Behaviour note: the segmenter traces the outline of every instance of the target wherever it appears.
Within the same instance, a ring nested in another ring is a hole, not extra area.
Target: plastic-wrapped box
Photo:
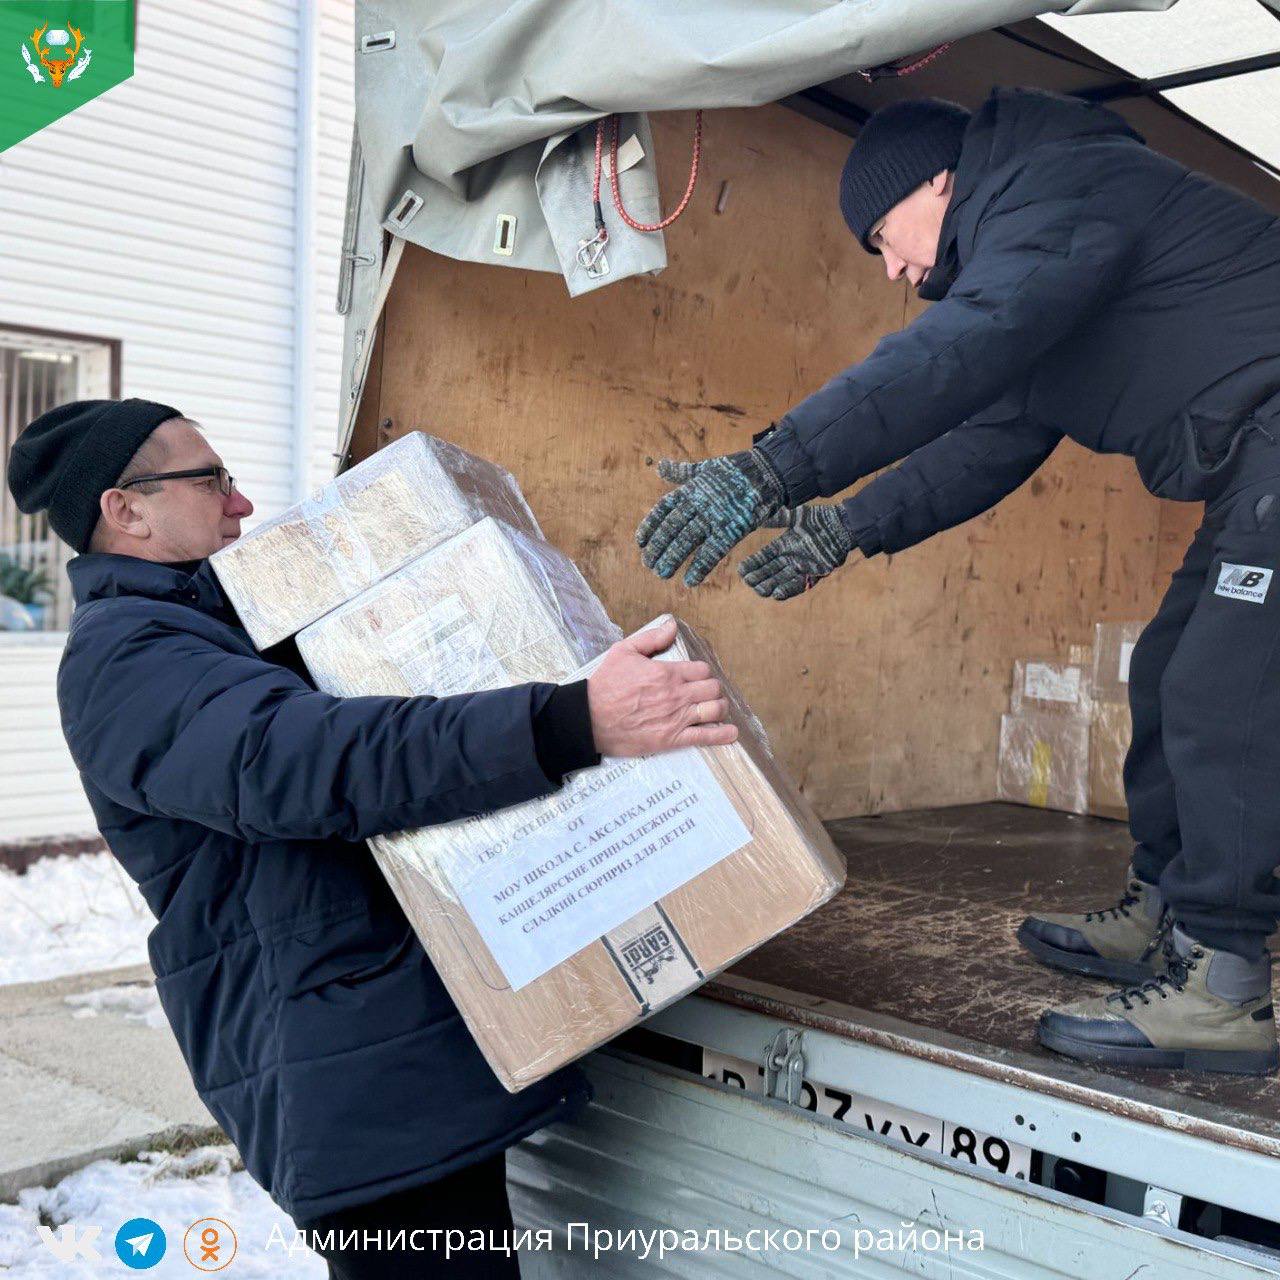
[[[998,799],[1083,814],[1088,811],[1089,748],[1090,727],[1088,721],[1035,712],[1020,715],[1008,714],[1002,716],[996,790]]]
[[[255,645],[261,649],[290,636],[394,570],[490,515],[534,538],[542,533],[512,476],[502,468],[435,437],[412,431],[315,491],[311,496],[249,532],[211,557],[216,574]]]
[[[1088,720],[1092,701],[1092,655],[1088,646],[1073,646],[1068,661],[1020,659],[1014,661],[1010,703],[1011,714],[1035,713]]]
[[[572,777],[560,791],[546,798],[471,819],[373,839],[374,854],[484,1054],[503,1085],[514,1093],[597,1047],[702,983],[831,898],[844,882],[845,863],[812,810],[774,760],[761,728],[704,643],[682,623],[676,641],[663,659],[704,659],[724,683],[740,738],[732,745],[659,754],[639,760],[609,759]],[[568,675],[571,680],[588,675],[595,663]]]
[[[1127,702],[1130,660],[1134,647],[1146,624],[1139,621],[1126,622],[1099,622],[1095,629],[1093,684],[1096,698],[1100,701]]]
[[[527,536],[488,516],[459,535],[405,565],[304,629],[297,637],[299,652],[321,690],[340,696],[375,694],[428,694],[439,696],[492,689],[526,681],[559,681],[622,637],[572,562],[544,541]]]
[[[1128,701],[1095,701],[1090,732],[1089,757],[1089,811],[1096,816],[1127,820],[1128,812],[1123,780],[1123,767],[1132,736],[1132,723]]]

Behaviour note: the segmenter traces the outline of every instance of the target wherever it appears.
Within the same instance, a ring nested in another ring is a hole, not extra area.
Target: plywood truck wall
[[[670,609],[705,633],[764,721],[779,754],[821,814],[826,817],[985,800],[993,795],[997,737],[1014,657],[1090,641],[1095,620],[1150,617],[1197,519],[1198,508],[1157,502],[1145,493],[1127,459],[1099,459],[1066,442],[1037,477],[995,511],[899,556],[852,563],[808,595],[786,604],[760,600],[724,568],[696,591],[659,581],[642,568],[632,536],[637,522],[664,488],[649,462],[665,456],[698,458],[749,446],[750,436],[839,369],[866,356],[881,336],[902,326],[922,305],[853,242],[839,216],[835,190],[849,139],[780,107],[708,113],[702,178],[688,213],[666,234],[671,265],[659,277],[629,280],[574,301],[556,276],[457,262],[408,246],[392,294],[355,441],[357,459],[411,429],[438,433],[513,470],[549,538],[575,560],[625,632]],[[654,117],[664,194],[679,193],[686,179],[693,116],[676,113]]]

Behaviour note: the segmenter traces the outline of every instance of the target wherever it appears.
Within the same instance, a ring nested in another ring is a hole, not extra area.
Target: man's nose
[[[884,249],[883,253],[885,269],[889,280],[896,281],[901,278],[906,266],[906,262]]]
[[[226,505],[226,515],[241,518],[247,517],[253,513],[254,507],[248,498],[237,488],[233,488],[231,493],[228,497]]]

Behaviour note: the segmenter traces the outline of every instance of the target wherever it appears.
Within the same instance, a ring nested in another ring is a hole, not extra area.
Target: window
[[[19,432],[33,419],[50,408],[74,399],[119,396],[120,348],[118,341],[40,330],[0,326],[0,456],[7,471],[8,453]],[[5,484],[0,486],[0,629],[61,631],[67,627],[72,603],[64,566],[73,553],[51,532],[45,515],[26,515],[17,510]]]

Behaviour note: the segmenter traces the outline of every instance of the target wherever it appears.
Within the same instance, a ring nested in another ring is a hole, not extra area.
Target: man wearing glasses
[[[199,428],[172,407],[136,399],[76,402],[43,414],[14,442],[7,481],[21,511],[46,511],[53,530],[80,553],[68,566],[77,603],[57,683],[63,728],[101,832],[158,919],[148,943],[158,994],[201,1097],[241,1153],[248,1171],[317,1243],[335,1277],[516,1276],[519,1262],[501,1247],[511,1221],[505,1186],[505,1148],[586,1101],[586,1079],[572,1067],[511,1096],[492,1075],[362,840],[372,835],[484,813],[554,792],[567,774],[601,759],[734,740],[719,686],[704,663],[651,661],[675,636],[674,624],[616,644],[590,679],[563,686],[535,684],[447,697],[332,697],[313,688],[291,641],[259,655],[219,587],[206,558],[237,537],[252,508]],[[498,1252],[474,1243],[491,1235]]]

